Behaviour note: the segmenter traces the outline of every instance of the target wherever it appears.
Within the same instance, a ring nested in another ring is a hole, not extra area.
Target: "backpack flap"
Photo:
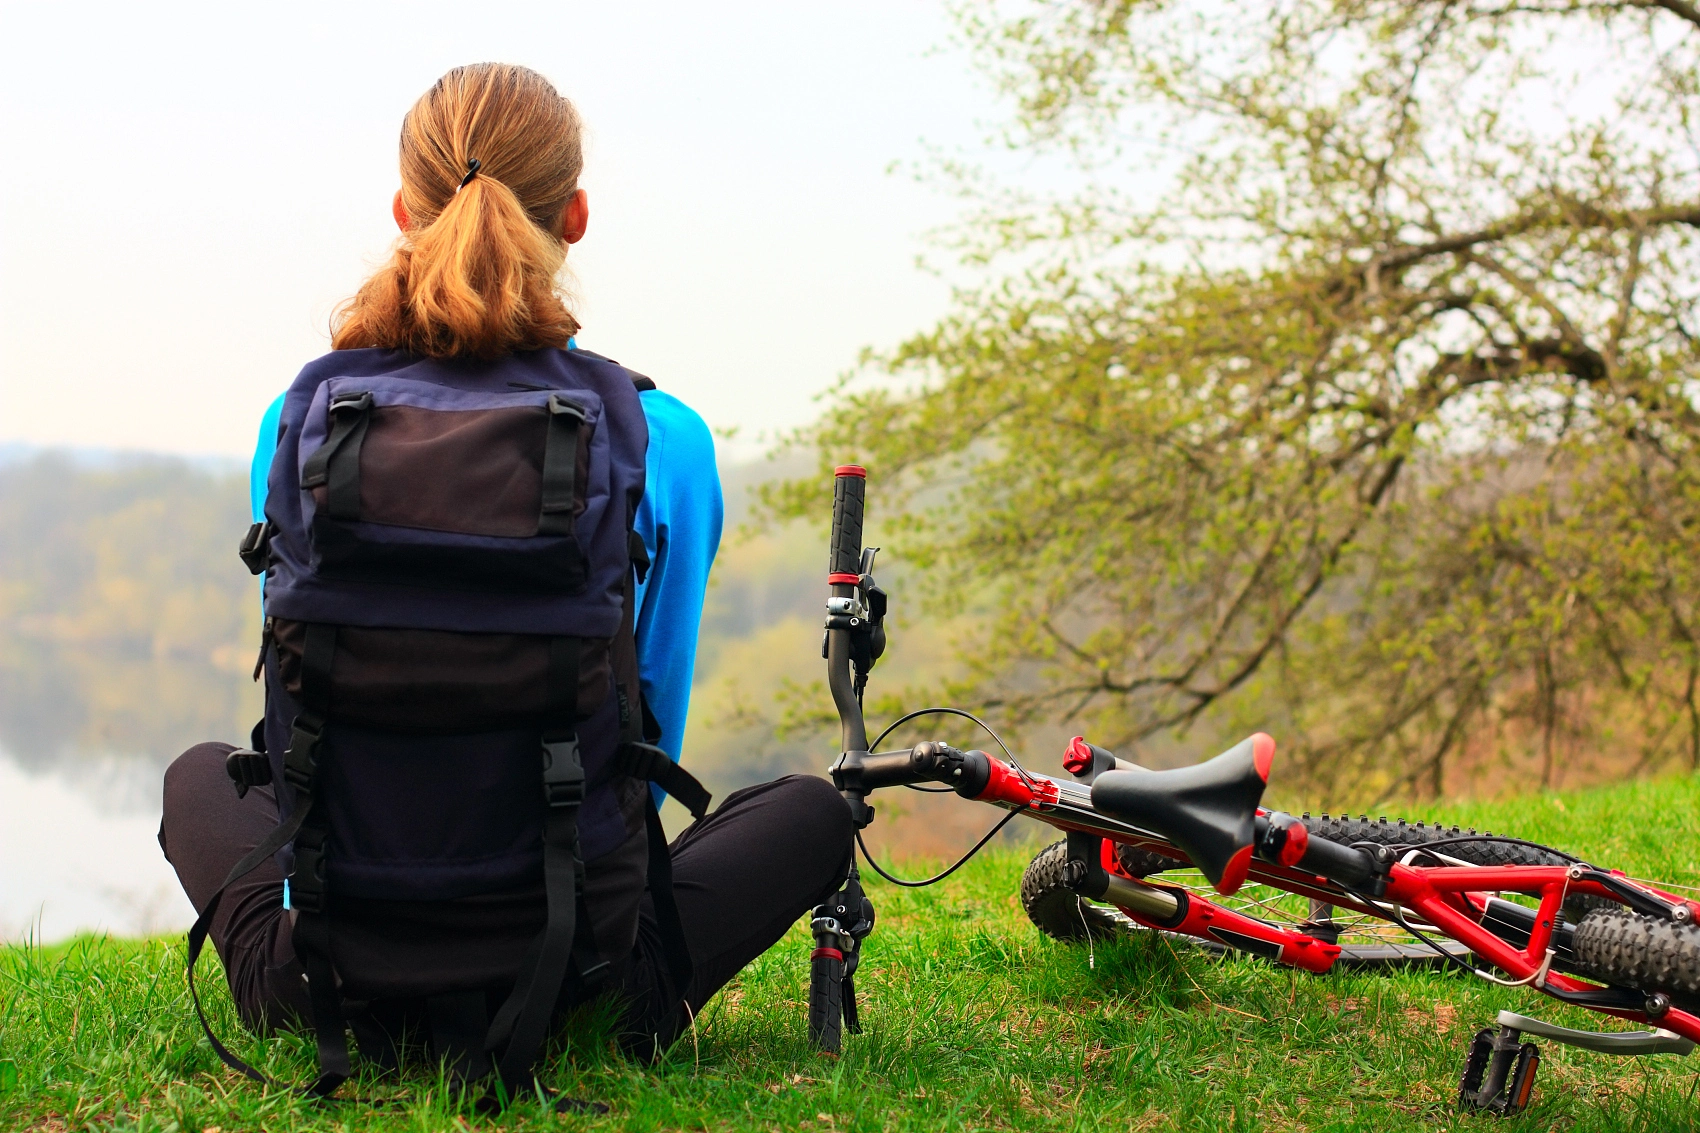
[[[586,589],[586,558],[575,529],[593,502],[593,485],[606,479],[607,443],[596,443],[602,402],[592,390],[459,390],[396,377],[335,378],[320,386],[306,415],[299,454],[302,512],[315,568],[325,578],[466,590],[575,594]]]

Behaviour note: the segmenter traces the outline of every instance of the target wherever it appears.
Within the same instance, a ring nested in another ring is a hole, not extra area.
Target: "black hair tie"
[[[478,173],[481,167],[481,162],[475,158],[468,161],[468,171],[462,179],[457,187],[457,193],[471,182]]]

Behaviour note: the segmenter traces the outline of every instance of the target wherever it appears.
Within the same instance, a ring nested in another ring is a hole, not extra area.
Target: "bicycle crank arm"
[[[1584,1031],[1542,1021],[1503,1009],[1497,1016],[1498,1025],[1517,1031],[1598,1053],[1620,1055],[1639,1055],[1671,1053],[1686,1057],[1696,1046],[1694,1041],[1662,1028],[1650,1031],[1606,1032]]]

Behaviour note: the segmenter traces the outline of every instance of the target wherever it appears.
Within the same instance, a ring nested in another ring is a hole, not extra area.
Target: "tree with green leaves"
[[[1627,773],[1700,761],[1700,410],[1695,327],[1700,209],[1700,10],[1682,0],[1290,0],[1264,5],[1143,0],[1034,0],[1012,9],[963,8],[963,33],[1016,109],[1005,143],[1073,170],[1073,187],[1051,196],[985,187],[958,232],[962,254],[986,273],[949,316],[844,383],[824,418],[802,437],[830,464],[852,458],[869,466],[887,543],[927,582],[933,610],[974,614],[968,667],[937,690],[1015,726],[1065,722],[1136,757],[1181,737],[1197,754],[1259,726],[1283,740],[1286,779],[1372,798],[1441,794],[1496,766],[1548,786],[1592,768]],[[819,514],[825,476],[771,492],[778,514]]]

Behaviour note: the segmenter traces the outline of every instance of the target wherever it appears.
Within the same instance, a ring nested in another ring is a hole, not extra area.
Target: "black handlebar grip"
[[[1321,876],[1353,890],[1360,890],[1372,888],[1377,876],[1374,859],[1362,849],[1337,844],[1315,836],[1308,838],[1307,847],[1296,866],[1302,871]]]
[[[860,466],[846,465],[835,469],[834,499],[829,564],[829,573],[836,575],[860,575],[865,499],[866,470]]]

